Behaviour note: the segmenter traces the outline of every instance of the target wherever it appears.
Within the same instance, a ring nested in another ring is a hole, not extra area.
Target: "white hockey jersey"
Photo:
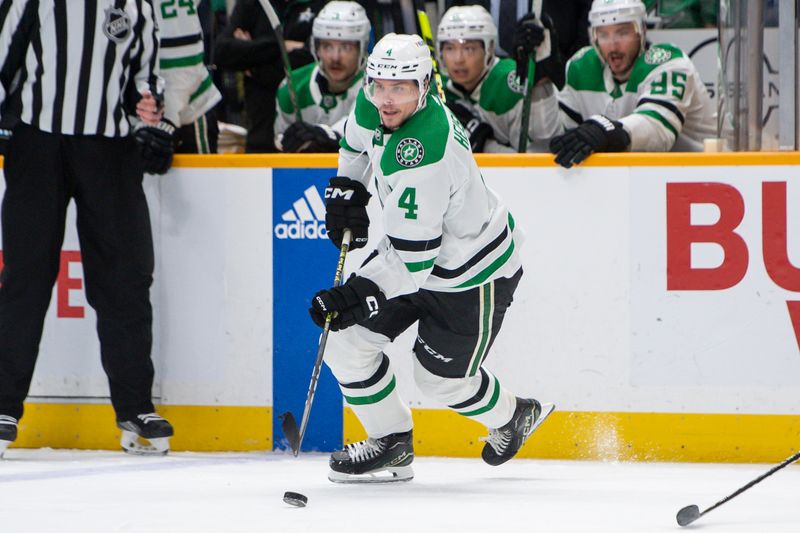
[[[344,124],[354,104],[360,88],[364,74],[361,70],[354,78],[346,91],[339,94],[331,93],[327,88],[327,82],[320,72],[319,63],[315,62],[292,71],[292,82],[295,89],[301,116],[303,121],[309,123],[330,126],[332,130],[341,136],[344,132]],[[282,135],[290,125],[296,121],[296,115],[285,78],[278,90],[276,107],[277,111],[274,128],[277,143],[280,143]]]
[[[191,124],[217,104],[221,99],[221,95],[213,83],[212,78],[204,63],[204,54],[202,30],[197,13],[198,0],[185,0],[175,1],[163,0],[155,5],[160,41],[159,60],[160,72],[165,81],[164,108],[165,117],[177,126]]]
[[[516,74],[516,65],[513,60],[495,58],[489,70],[475,88],[468,94],[451,80],[445,77],[445,96],[448,102],[455,101],[465,106],[478,116],[482,122],[488,123],[493,129],[494,140],[500,144],[487,144],[486,152],[510,152],[518,149],[522,117],[523,100],[525,91]],[[557,105],[557,99],[554,91],[543,99],[537,107],[532,104],[528,130],[529,143],[528,151],[542,151],[536,149],[535,141],[541,141],[549,138],[558,125],[558,116],[546,110]]]
[[[616,83],[610,70],[593,47],[585,47],[574,55],[567,64],[567,82],[558,97],[559,108],[549,106],[550,114],[560,114],[560,127],[554,134],[573,128],[592,115],[601,114],[622,123],[631,136],[631,151],[702,151],[704,138],[716,137],[716,123],[707,91],[691,60],[677,47],[667,44],[657,44],[650,47],[636,59],[629,79],[622,84]]]
[[[454,292],[466,290],[501,277],[511,277],[520,267],[519,247],[521,237],[512,217],[497,195],[486,186],[472,155],[467,133],[438,97],[428,94],[423,107],[393,133],[382,128],[378,111],[366,98],[361,90],[347,122],[339,156],[339,174],[368,184],[367,172],[371,167],[381,207],[385,236],[377,246],[378,255],[359,269],[357,273],[375,282],[389,298],[416,292],[422,288],[435,291]]]

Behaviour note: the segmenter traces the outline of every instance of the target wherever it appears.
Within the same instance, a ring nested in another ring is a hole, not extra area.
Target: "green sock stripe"
[[[348,404],[353,405],[365,405],[377,403],[385,398],[395,389],[396,383],[395,377],[393,376],[389,384],[382,390],[372,395],[363,397],[355,397],[344,395],[344,397]]]
[[[463,413],[458,413],[462,415],[462,416],[471,417],[479,415],[489,411],[495,406],[499,397],[500,391],[500,386],[499,381],[495,376],[495,386],[493,391],[492,396],[488,404],[483,407],[479,408],[475,410]]]

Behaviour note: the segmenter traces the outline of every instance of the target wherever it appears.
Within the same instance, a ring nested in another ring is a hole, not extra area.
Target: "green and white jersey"
[[[516,151],[519,144],[519,138],[522,120],[522,110],[525,91],[516,74],[516,65],[512,59],[501,59],[495,58],[492,65],[475,89],[469,94],[445,76],[444,79],[446,100],[458,102],[479,116],[482,122],[488,123],[492,127],[495,141]],[[544,140],[552,136],[558,124],[558,118],[546,110],[557,105],[556,93],[551,90],[540,102],[538,106],[532,105],[528,129],[529,141]],[[492,149],[487,147],[487,151],[509,151],[511,150]],[[535,151],[531,142],[529,151]]]
[[[387,131],[381,125],[378,110],[369,102],[361,91],[347,122],[340,149],[338,173],[366,184],[370,179],[366,171],[371,168],[382,211],[382,219],[385,235],[377,247],[378,255],[359,269],[358,274],[374,281],[389,298],[416,292],[420,289],[447,292],[463,291],[502,277],[511,277],[521,266],[518,250],[521,237],[510,214],[497,195],[486,186],[472,155],[467,133],[438,97],[428,93],[423,107],[394,132]]]
[[[636,59],[628,82],[619,84],[593,47],[585,47],[574,55],[567,64],[567,82],[558,97],[562,127],[568,130],[596,113],[621,122],[631,134],[631,151],[702,151],[704,138],[716,137],[716,125],[711,104],[705,87],[691,60],[677,47],[667,44],[658,44],[652,46]],[[555,114],[559,110],[550,108]]]
[[[159,60],[160,72],[165,81],[164,107],[165,117],[178,126],[191,124],[221,100],[221,95],[214,85],[210,74],[205,66],[202,30],[197,11],[198,0],[153,0],[159,31]]]
[[[334,94],[327,89],[327,81],[321,73],[319,63],[315,62],[292,71],[292,81],[297,97],[297,104],[300,109],[302,120],[310,124],[326,125],[341,136],[344,131],[344,123],[353,107],[364,75],[364,71],[359,71],[345,92],[338,94]],[[274,132],[278,141],[287,128],[296,121],[295,111],[293,107],[287,82],[285,78],[278,89],[277,98],[277,113],[275,121]]]

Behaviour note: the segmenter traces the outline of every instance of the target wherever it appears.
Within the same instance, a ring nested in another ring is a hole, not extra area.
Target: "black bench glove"
[[[619,152],[627,150],[631,141],[630,136],[621,123],[610,119],[602,115],[593,115],[577,127],[553,138],[549,144],[550,151],[556,155],[555,162],[564,167],[569,168],[584,161],[589,155],[595,152]]]

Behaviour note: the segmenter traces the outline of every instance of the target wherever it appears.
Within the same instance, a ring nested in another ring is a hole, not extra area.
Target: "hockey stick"
[[[765,473],[740,488],[728,496],[701,512],[697,505],[690,505],[683,508],[676,514],[676,520],[680,526],[687,526],[709,512],[725,503],[773,474],[779,470],[791,464],[800,459],[800,451],[785,460]]]
[[[276,12],[269,2],[269,0],[259,0],[261,6],[268,18],[271,26],[275,33],[277,41],[280,51],[291,102],[295,112],[295,117],[298,122],[302,121],[300,110],[297,103],[298,102],[291,75],[292,70],[283,36],[283,31],[282,24]]]
[[[306,430],[323,360],[324,354],[333,314],[329,312],[326,317],[312,374],[299,431],[294,416],[288,411],[281,416],[283,433],[289,442],[295,457],[298,455]],[[340,250],[333,286],[338,287],[341,283],[345,260],[351,241],[351,233],[350,229],[345,229]]]
[[[523,99],[523,105],[518,145],[518,153],[525,153],[527,149],[528,135],[533,87],[533,81],[535,64],[530,54],[527,60],[527,73],[524,98]]]
[[[428,47],[432,58],[434,79],[438,95],[443,103],[446,102],[446,98],[438,64],[436,57],[436,51],[429,19],[425,7],[425,0],[414,0],[416,14],[421,36]]]
[[[525,90],[523,101],[523,105],[520,130],[518,144],[518,153],[524,153],[527,151],[528,137],[528,131],[530,120],[530,116],[532,96],[535,65],[532,54],[529,54],[527,61],[527,72]],[[529,12],[533,12],[540,21],[541,19],[542,1],[529,0]]]

